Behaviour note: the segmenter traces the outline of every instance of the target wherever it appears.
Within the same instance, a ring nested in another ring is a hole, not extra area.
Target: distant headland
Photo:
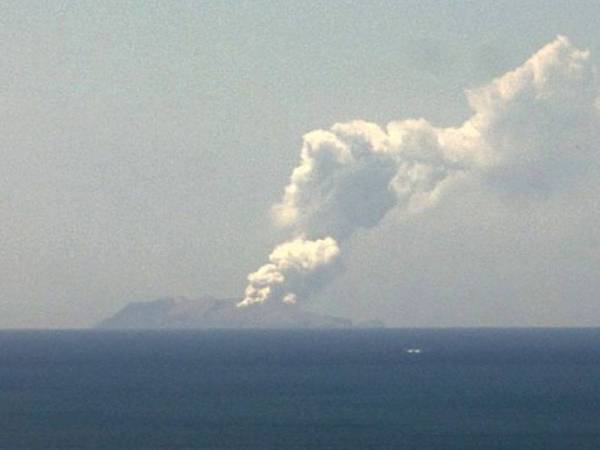
[[[376,320],[354,324],[350,320],[333,316],[314,313],[304,310],[297,305],[277,303],[244,307],[236,307],[237,299],[220,299],[209,296],[204,296],[196,299],[181,297],[171,297],[145,302],[133,302],[128,304],[114,315],[100,322],[95,328],[109,330],[140,330],[203,329],[304,329],[375,328],[384,327],[383,322]]]

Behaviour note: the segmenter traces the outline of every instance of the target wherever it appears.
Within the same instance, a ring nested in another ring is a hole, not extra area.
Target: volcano
[[[352,321],[345,319],[307,311],[294,304],[275,303],[254,305],[246,307],[236,307],[237,299],[220,299],[209,296],[194,299],[183,297],[170,297],[144,302],[131,302],[113,316],[104,320],[97,325],[96,329],[117,330],[158,330],[181,329],[306,329],[347,328],[352,326]]]

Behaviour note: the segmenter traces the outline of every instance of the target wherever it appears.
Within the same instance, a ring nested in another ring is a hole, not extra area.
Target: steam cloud
[[[336,124],[328,130],[316,130],[305,135],[298,166],[294,170],[280,202],[273,207],[274,220],[280,225],[288,228],[293,238],[277,246],[270,255],[268,263],[249,275],[244,298],[237,306],[244,306],[273,301],[292,303],[305,299],[333,278],[338,271],[341,246],[357,229],[376,226],[391,208],[401,208],[405,214],[414,214],[434,205],[452,184],[465,177],[474,177],[486,186],[508,192],[551,192],[560,186],[566,178],[576,176],[596,154],[599,142],[600,116],[595,70],[589,62],[589,52],[576,49],[566,37],[559,36],[515,70],[507,73],[483,87],[465,92],[473,115],[458,128],[438,128],[424,119],[391,122],[384,129],[373,123],[358,121]]]

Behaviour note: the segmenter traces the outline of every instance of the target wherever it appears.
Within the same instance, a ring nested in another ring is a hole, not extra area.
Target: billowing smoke
[[[474,177],[485,185],[508,192],[528,193],[532,191],[550,192],[563,184],[566,178],[576,176],[597,153],[599,137],[598,87],[594,69],[589,62],[589,52],[575,49],[566,37],[559,37],[539,51],[521,66],[484,86],[466,93],[473,115],[458,128],[438,128],[424,119],[391,122],[384,128],[364,121],[336,124],[328,130],[316,130],[305,135],[298,166],[294,169],[280,202],[273,207],[274,220],[280,225],[288,228],[293,238],[273,249],[268,263],[249,275],[245,296],[238,306],[274,301],[294,303],[308,297],[329,281],[339,271],[340,247],[357,229],[376,226],[391,208],[401,208],[405,214],[414,214],[434,205],[452,184],[465,177]]]
[[[296,303],[299,295],[306,296],[330,279],[334,273],[336,268],[335,262],[337,261],[340,251],[336,241],[330,237],[314,240],[307,240],[300,237],[279,245],[274,249],[269,257],[269,262],[248,276],[249,285],[246,289],[245,298],[238,306],[244,306],[256,303],[262,303],[271,298],[279,298],[285,303]]]

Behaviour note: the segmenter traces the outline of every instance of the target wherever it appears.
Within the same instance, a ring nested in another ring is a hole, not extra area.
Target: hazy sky
[[[600,4],[596,2],[401,2],[337,2],[65,1],[4,1],[0,6],[0,156],[0,327],[77,327],[90,325],[131,301],[170,295],[242,297],[247,275],[263,263],[274,246],[289,236],[272,224],[270,209],[279,199],[297,161],[305,132],[358,118],[385,125],[388,121],[423,117],[438,127],[459,126],[471,115],[463,90],[476,88],[518,66],[558,35],[567,35],[575,47],[590,50],[589,64],[600,66]],[[593,162],[593,168],[551,192],[524,195],[464,184],[438,205],[408,219],[392,209],[378,226],[354,233],[343,253],[344,273],[307,302],[311,309],[357,319],[383,318],[388,324],[401,326],[554,325],[600,325],[600,182]]]

